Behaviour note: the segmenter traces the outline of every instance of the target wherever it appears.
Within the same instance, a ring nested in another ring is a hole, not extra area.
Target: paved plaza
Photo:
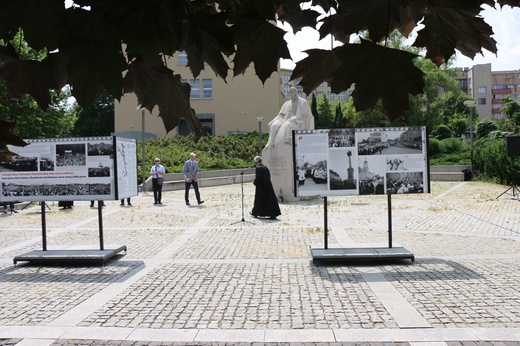
[[[520,345],[520,202],[508,194],[496,199],[508,187],[476,182],[432,182],[432,194],[392,195],[393,246],[402,246],[415,254],[415,263],[408,260],[396,263],[341,265],[317,265],[312,263],[311,248],[324,248],[324,199],[316,198],[280,204],[282,214],[278,220],[256,219],[249,216],[254,197],[253,184],[241,184],[200,188],[205,204],[185,206],[184,191],[165,192],[162,206],[154,205],[151,192],[132,198],[133,207],[120,206],[118,201],[107,201],[103,210],[104,248],[128,247],[128,251],[101,266],[34,266],[24,262],[12,263],[15,256],[42,249],[41,210],[35,203],[17,214],[1,214],[0,224],[0,345],[37,346],[60,345],[381,345]],[[388,246],[387,196],[328,197],[329,247]],[[76,202],[73,209],[59,209],[57,203],[50,202],[46,215],[48,249],[99,248],[97,210],[86,202]]]

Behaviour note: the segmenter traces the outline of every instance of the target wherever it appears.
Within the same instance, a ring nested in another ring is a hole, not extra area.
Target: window
[[[179,65],[186,66],[188,62],[187,60],[187,56],[186,52],[183,51],[178,53],[178,57],[177,64]]]
[[[486,98],[478,98],[477,100],[477,104],[482,105],[486,104]]]
[[[486,87],[481,87],[483,86],[479,87],[478,88],[478,93],[481,94],[485,94],[486,92]]]
[[[190,99],[200,99],[200,81],[197,79],[192,79],[194,80],[190,80],[191,91],[190,95]]]
[[[338,95],[338,99],[341,100],[345,100],[346,98],[346,94],[343,90],[343,92],[340,92]]]
[[[509,89],[513,89],[514,87],[514,85],[512,84],[507,84],[506,88]]]
[[[291,85],[289,84],[285,84],[284,87],[284,98],[287,99],[289,98],[289,90],[291,87]]]
[[[196,116],[202,124],[202,129],[205,134],[214,135],[215,114],[211,113],[209,114],[196,114]],[[190,135],[191,131],[186,121],[182,119],[179,124],[177,128],[177,134],[184,136]]]
[[[502,99],[503,97],[503,95],[501,94],[497,94],[493,95],[493,98],[496,99]]]
[[[204,79],[202,80],[203,90],[203,99],[212,99],[212,79]]]
[[[292,75],[286,74],[283,75],[283,80],[285,81],[289,81],[290,80],[290,76]]]
[[[327,95],[329,99],[330,100],[334,100],[335,98],[335,94],[330,91],[329,92],[328,90]]]
[[[498,89],[502,89],[504,88],[503,85],[499,84],[494,84],[496,85],[493,85],[492,89],[494,90]]]
[[[501,104],[493,104],[492,108],[495,109],[502,109],[503,107],[503,105]]]

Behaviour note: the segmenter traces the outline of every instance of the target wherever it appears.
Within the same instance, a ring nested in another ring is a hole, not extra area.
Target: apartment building
[[[206,133],[214,135],[226,135],[258,131],[261,125],[263,133],[268,131],[267,123],[277,115],[284,100],[280,87],[281,83],[279,70],[275,72],[263,84],[255,74],[252,64],[243,75],[233,77],[231,69],[226,81],[216,75],[208,65],[197,78],[193,77],[187,65],[187,55],[181,52],[168,60],[168,67],[191,85],[190,103],[200,121]],[[190,130],[184,121],[175,129],[167,133],[156,108],[151,114],[147,111],[138,110],[137,97],[133,94],[127,94],[122,97],[120,102],[115,101],[115,131],[118,135],[130,138],[141,139],[143,135],[147,138],[154,137],[171,137],[179,134],[184,135],[189,134]],[[260,125],[258,118],[265,118]]]
[[[506,71],[492,71],[491,64],[479,64],[469,68],[456,69],[459,72],[456,78],[460,88],[474,99],[477,103],[476,109],[479,115],[480,119],[499,119],[503,117],[502,109],[504,105],[502,100],[506,95],[511,95],[518,101],[520,101],[520,70]]]

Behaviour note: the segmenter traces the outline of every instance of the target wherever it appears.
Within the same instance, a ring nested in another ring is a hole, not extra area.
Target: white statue
[[[298,96],[297,90],[294,86],[289,89],[289,95],[290,99],[283,104],[278,114],[269,124],[269,139],[266,148],[284,144],[290,144],[292,132],[292,130],[314,129],[314,118],[307,100]]]

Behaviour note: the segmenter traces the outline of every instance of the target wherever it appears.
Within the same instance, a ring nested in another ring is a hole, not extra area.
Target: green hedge
[[[163,165],[168,173],[175,173],[182,172],[184,162],[188,159],[191,152],[195,152],[197,156],[197,160],[202,171],[230,169],[237,168],[243,168],[251,166],[253,159],[258,153],[259,134],[256,132],[245,135],[240,134],[229,136],[203,136],[196,144],[192,136],[177,136],[170,138],[158,138],[146,140],[145,150],[146,156],[146,165],[145,169],[148,171],[154,163],[154,158],[159,157]],[[140,143],[138,143],[136,153],[139,162],[142,155]],[[263,148],[268,141],[268,134],[263,134],[262,143]],[[142,177],[142,171],[138,168],[138,176]],[[142,178],[139,178],[140,183]]]
[[[520,164],[517,159],[513,168],[512,163],[512,159],[506,155],[506,145],[504,139],[497,139],[486,138],[477,140],[474,150],[474,161],[473,166],[474,170],[481,178],[502,184],[512,184],[513,176],[516,184],[520,177]]]

